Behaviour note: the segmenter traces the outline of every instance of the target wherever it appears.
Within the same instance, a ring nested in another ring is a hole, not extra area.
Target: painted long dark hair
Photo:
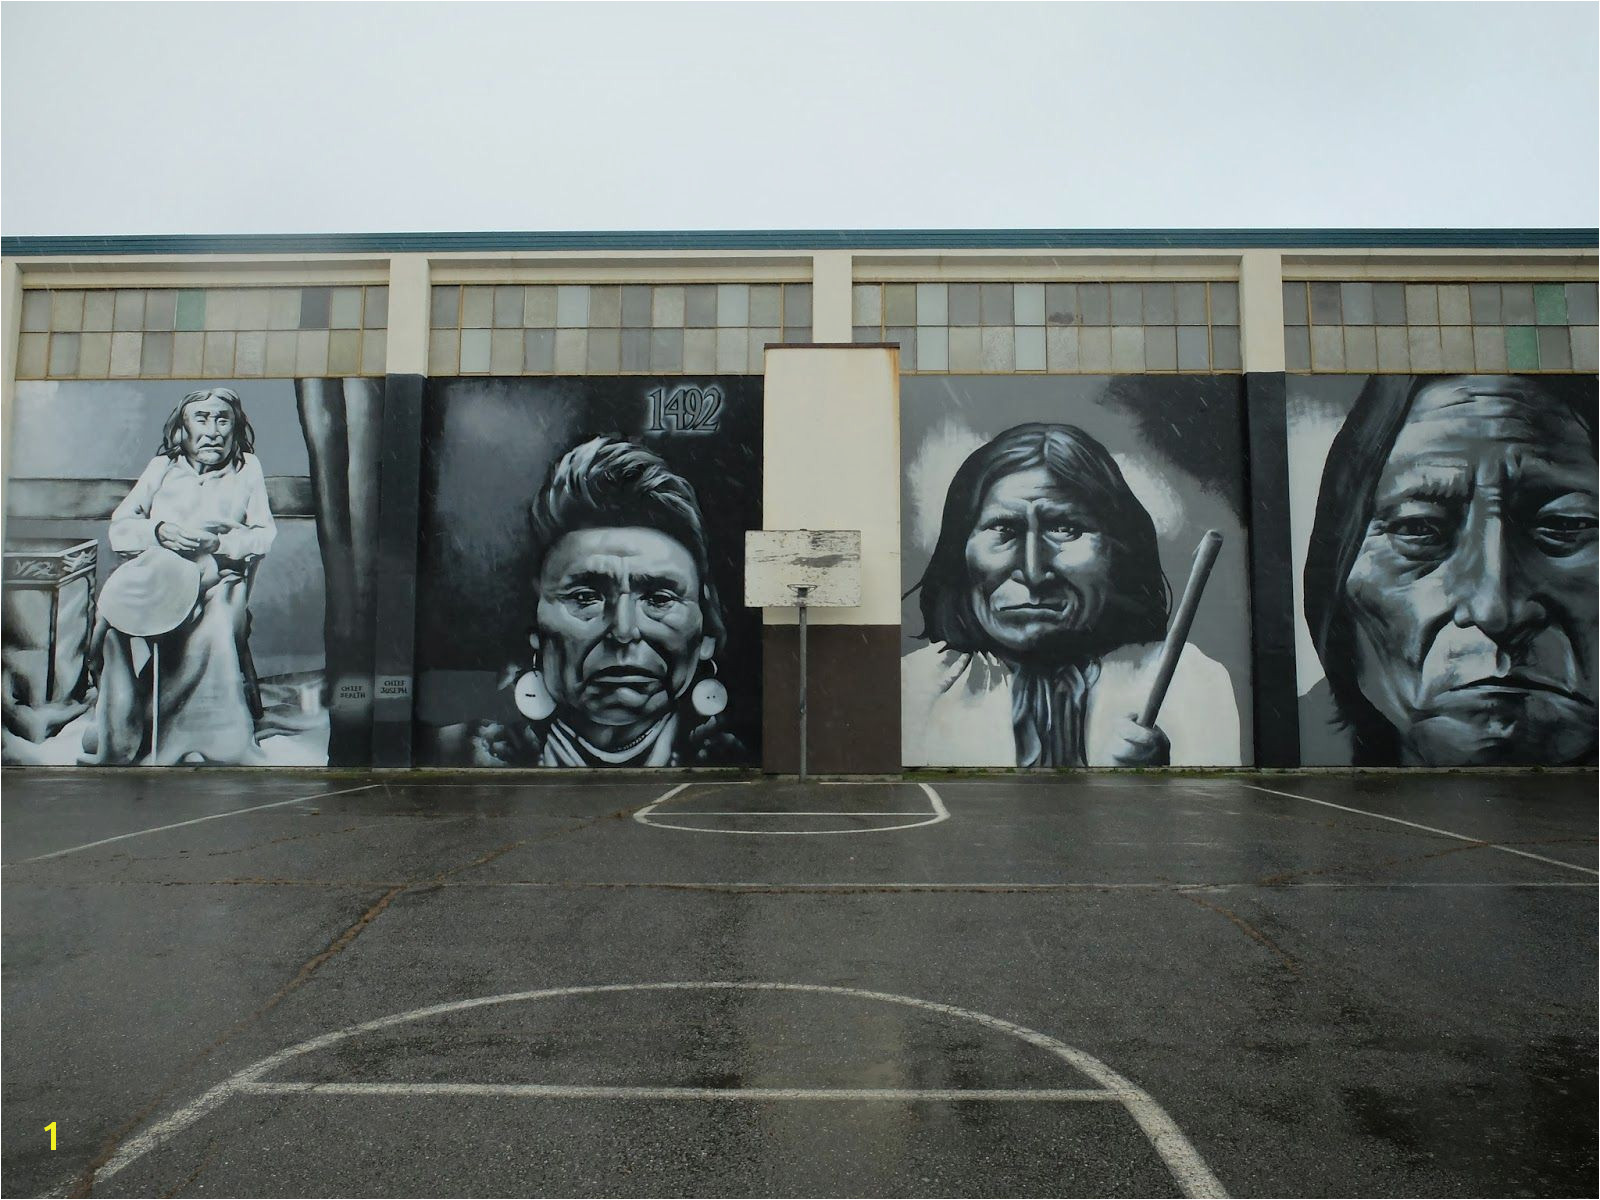
[[[1322,477],[1303,575],[1304,616],[1341,721],[1351,733],[1354,766],[1394,765],[1399,759],[1398,733],[1360,691],[1355,638],[1345,585],[1372,518],[1377,484],[1418,393],[1448,376],[1370,376],[1329,450]],[[1564,405],[1586,434],[1591,454],[1596,452],[1594,377],[1567,377],[1503,377],[1501,384]]]
[[[1000,478],[1043,466],[1067,492],[1079,497],[1097,519],[1113,555],[1111,572],[1116,587],[1085,651],[1094,658],[1125,644],[1158,641],[1165,635],[1171,594],[1160,564],[1159,546],[1152,519],[1128,486],[1118,465],[1102,444],[1076,426],[1034,422],[1011,427],[971,454],[958,470],[947,492],[939,536],[928,564],[916,588],[924,623],[923,638],[959,651],[975,652],[993,649],[973,610],[965,549],[989,488]]]
[[[163,428],[162,443],[157,453],[175,461],[184,451],[183,411],[189,404],[212,399],[218,399],[227,402],[232,410],[234,425],[232,450],[226,465],[237,467],[242,465],[244,454],[254,454],[254,436],[253,429],[245,413],[238,393],[227,387],[213,387],[187,393],[169,416]]]

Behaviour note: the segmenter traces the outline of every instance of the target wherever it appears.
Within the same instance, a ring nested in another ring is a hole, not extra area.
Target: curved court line
[[[708,827],[679,824],[651,818],[655,810],[692,784],[686,783],[672,789],[656,801],[634,813],[634,820],[649,827],[683,831],[752,836],[824,836],[861,834],[880,831],[900,831],[936,824],[948,820],[950,814],[936,791],[927,783],[915,783],[929,796],[932,815],[928,818],[913,820],[908,823],[849,829],[803,830],[766,830]],[[758,813],[694,813],[685,815],[719,815],[733,817],[760,816],[801,816],[805,817],[824,816],[846,818],[861,816],[875,817],[893,815],[902,815],[909,818],[919,814],[881,814],[764,812]]]
[[[1109,1100],[1116,1100],[1131,1115],[1186,1197],[1227,1198],[1226,1190],[1170,1116],[1149,1094],[1094,1056],[1038,1031],[977,1011],[901,995],[836,986],[785,983],[709,981],[571,986],[502,994],[436,1004],[349,1026],[296,1044],[249,1065],[128,1141],[96,1174],[95,1183],[106,1181],[237,1094],[283,1091],[260,1077],[289,1061],[364,1034],[436,1016],[493,1005],[572,996],[630,992],[744,990],[836,995],[900,1005],[969,1021],[1016,1038],[1050,1053],[1100,1085]]]

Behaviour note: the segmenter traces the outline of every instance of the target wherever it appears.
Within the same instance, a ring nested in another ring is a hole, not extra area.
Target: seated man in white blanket
[[[236,764],[260,760],[242,653],[247,625],[247,599],[252,566],[269,551],[276,534],[262,470],[253,452],[254,435],[237,392],[219,387],[188,393],[168,419],[160,450],[112,515],[109,538],[113,551],[135,558],[118,569],[104,589],[91,652],[100,656],[99,696],[92,723],[84,738],[85,762],[107,764],[202,762]],[[163,607],[185,586],[194,588],[197,575],[197,598],[169,631],[138,639],[123,630],[135,623],[107,610],[113,596],[123,605]],[[113,587],[122,571],[140,587]],[[152,725],[159,729],[152,751]]]

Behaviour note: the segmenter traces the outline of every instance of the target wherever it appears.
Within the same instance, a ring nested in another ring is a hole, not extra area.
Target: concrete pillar
[[[3,460],[0,464],[0,480],[10,480],[12,432],[17,357],[19,346],[22,299],[21,272],[15,260],[6,259],[3,263],[3,275],[0,279],[0,300],[3,304],[3,372],[3,380],[0,384],[0,444],[3,448]],[[0,485],[0,536],[3,536],[5,493],[4,485]]]
[[[1291,767],[1299,762],[1298,702],[1294,686],[1294,634],[1291,556],[1286,521],[1281,519],[1282,498],[1288,494],[1282,253],[1272,250],[1247,250],[1241,254],[1240,277],[1241,340],[1248,439],[1251,507],[1250,561],[1252,596],[1253,737],[1256,765],[1276,768]]]
[[[862,594],[859,608],[809,610],[809,768],[821,773],[896,773],[900,767],[900,481],[898,353],[894,348],[835,346],[776,348],[765,355],[763,523],[767,529],[860,530],[862,543]],[[798,769],[798,633],[794,608],[764,609],[763,768],[777,773]]]
[[[1247,250],[1242,253],[1240,271],[1240,307],[1242,360],[1245,373],[1283,372],[1285,368],[1284,327],[1282,293],[1282,254],[1272,250]]]
[[[382,458],[376,592],[378,601],[374,632],[374,712],[372,764],[377,767],[411,767],[411,748],[422,422],[428,358],[430,301],[429,261],[423,254],[394,255],[390,263],[387,363],[381,445]]]
[[[847,251],[825,251],[813,255],[813,313],[812,330],[813,342],[820,344],[847,344],[852,342],[852,307],[853,255]]]
[[[387,346],[387,374],[427,376],[430,314],[430,265],[427,256],[420,254],[397,254],[390,259]]]

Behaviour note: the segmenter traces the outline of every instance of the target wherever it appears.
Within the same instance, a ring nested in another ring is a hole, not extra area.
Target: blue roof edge
[[[897,230],[664,231],[660,232],[492,232],[63,236],[9,236],[0,238],[0,252],[9,257],[210,254],[430,253],[546,251],[778,250],[1135,249],[1329,249],[1350,248],[1499,249],[1595,249],[1600,240],[1600,229],[1548,228],[1544,229],[1315,229]]]

